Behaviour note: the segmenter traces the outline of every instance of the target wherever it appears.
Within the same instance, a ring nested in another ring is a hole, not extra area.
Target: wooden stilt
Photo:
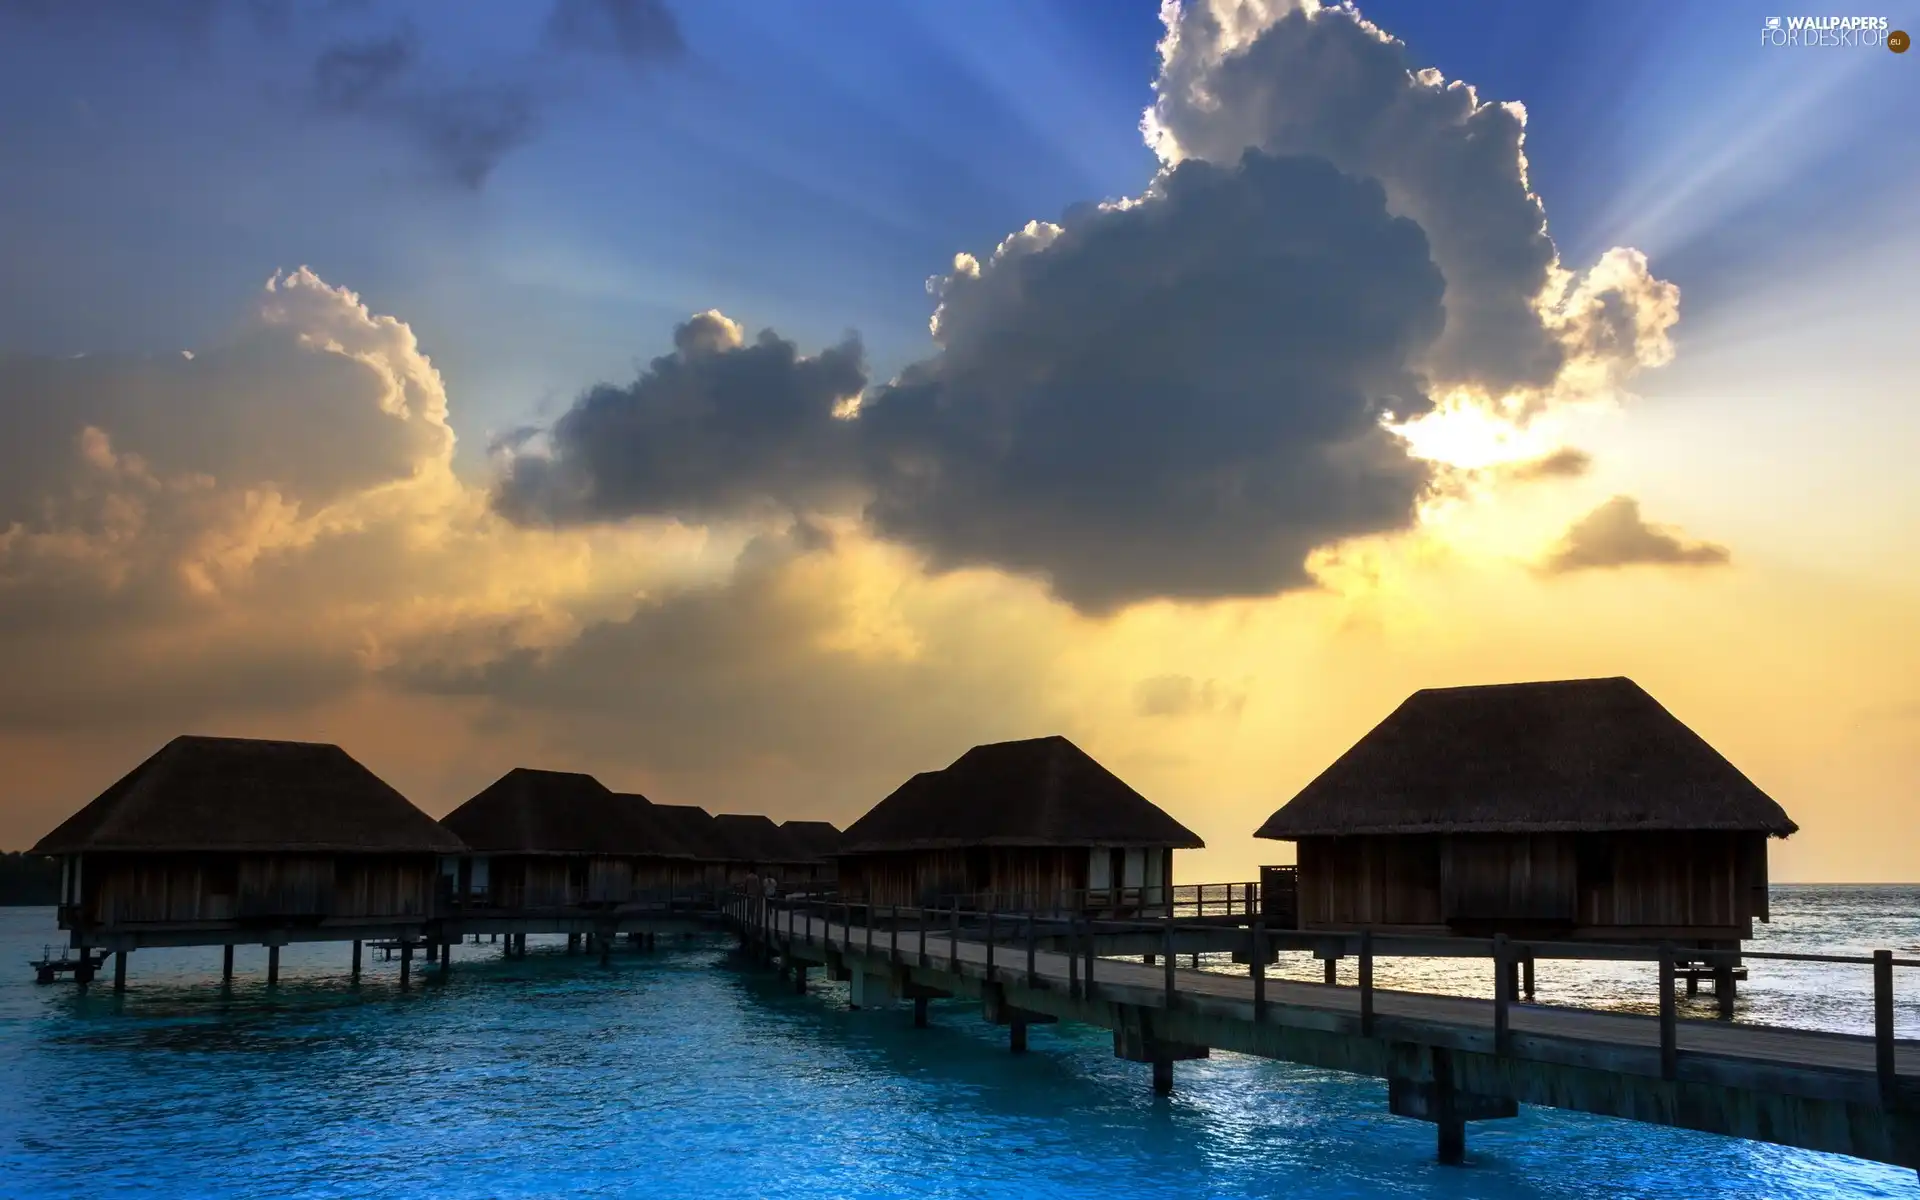
[[[1170,1095],[1173,1089],[1173,1062],[1171,1058],[1155,1058],[1152,1063],[1152,1088],[1156,1095]]]
[[[277,986],[279,976],[280,954],[280,947],[276,945],[269,945],[268,950],[268,963],[267,986],[272,987]]]
[[[1523,989],[1525,998],[1529,1001],[1534,1000],[1535,990],[1535,960],[1533,954],[1529,953],[1524,957],[1522,964],[1523,972]]]
[[[1736,993],[1736,984],[1732,967],[1728,965],[1715,968],[1715,989],[1718,1014],[1719,1018],[1731,1020],[1734,1016]]]
[[[580,951],[580,934],[571,932],[568,936],[566,951],[567,955],[577,955]]]
[[[1437,1161],[1444,1165],[1460,1165],[1464,1162],[1465,1142],[1465,1122],[1457,1117],[1437,1121]]]
[[[928,1024],[928,1011],[929,999],[924,996],[916,996],[913,1000],[913,1023],[915,1028],[926,1028]]]
[[[116,993],[124,993],[126,986],[127,970],[129,951],[123,949],[115,954],[114,977],[113,987]]]
[[[443,980],[450,975],[452,961],[452,942],[443,940],[440,945],[440,974]]]
[[[1696,997],[1698,993],[1699,981],[1696,973],[1689,973],[1686,979],[1686,994],[1689,998]]]
[[[234,944],[228,943],[223,948],[223,955],[222,978],[223,986],[231,984],[234,972]]]
[[[793,967],[794,989],[797,994],[806,994],[808,969],[806,965],[801,963],[795,963]]]
[[[1028,1027],[1026,1022],[1017,1020],[1009,1023],[1009,1037],[1010,1053],[1025,1053],[1028,1048]]]
[[[1330,986],[1337,982],[1336,970],[1337,958],[1329,957],[1324,960],[1324,982]]]
[[[410,978],[413,949],[411,942],[407,942],[402,945],[400,952],[400,985],[403,990],[410,986]]]

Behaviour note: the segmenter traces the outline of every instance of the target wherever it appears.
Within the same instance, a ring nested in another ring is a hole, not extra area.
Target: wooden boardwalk
[[[951,936],[943,913],[925,913],[926,926],[875,925],[743,898],[728,912],[745,945],[792,970],[803,987],[809,965],[854,982],[853,1001],[864,1007],[911,1000],[921,1022],[929,996],[978,997],[989,1020],[1012,1027],[1013,1047],[1024,1049],[1026,1025],[1069,1019],[1114,1029],[1117,1055],[1153,1064],[1156,1089],[1171,1088],[1172,1062],[1218,1048],[1388,1078],[1392,1111],[1436,1123],[1442,1160],[1458,1161],[1465,1121],[1511,1115],[1522,1102],[1696,1129],[1873,1159],[1920,1170],[1920,1044],[1856,1035],[1460,997],[1240,976],[1088,955],[1082,937],[1070,954],[1058,938],[1032,938],[1014,920],[1002,923],[991,947],[979,927]],[[1167,945],[1203,934],[1168,922]],[[1205,930],[1207,948],[1217,950],[1223,929]]]

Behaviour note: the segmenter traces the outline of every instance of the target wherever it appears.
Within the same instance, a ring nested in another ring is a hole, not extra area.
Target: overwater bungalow
[[[1768,839],[1796,832],[1786,813],[1717,751],[1628,678],[1609,678],[1434,689],[1418,691],[1267,820],[1255,836],[1297,844],[1299,925],[1305,929],[1366,927],[1383,931],[1631,942],[1669,941],[1684,947],[1735,949],[1768,914]]]
[[[591,775],[516,767],[442,819],[442,823],[472,850],[462,869],[458,892],[467,911],[530,917],[571,915],[578,910],[601,910],[664,900],[694,886],[693,855],[643,796],[612,792]]]
[[[744,851],[733,844],[715,824],[715,818],[702,807],[690,805],[654,804],[653,813],[688,851],[688,876],[700,889],[713,894],[734,890],[744,879],[749,870],[742,859]]]
[[[422,938],[441,907],[443,867],[465,851],[461,841],[336,745],[238,738],[178,736],[38,842],[32,853],[57,857],[63,865],[58,920],[75,949],[121,951],[115,981],[124,982],[125,952],[145,946],[225,945],[229,975],[235,943],[271,946],[269,978],[277,971],[278,947],[292,941],[355,940],[364,938]]]
[[[834,857],[838,850],[842,836],[841,831],[829,822],[818,820],[787,820],[780,824],[780,831],[807,856],[804,874],[794,876],[814,885],[830,885],[837,880]]]
[[[879,905],[964,905],[1043,908],[1162,909],[1171,901],[1174,849],[1203,847],[1199,838],[1064,737],[1056,736],[975,746],[946,768],[915,775],[847,829],[836,854],[840,894]]]
[[[832,874],[830,866],[815,850],[807,836],[796,836],[764,815],[720,814],[713,818],[714,826],[733,856],[729,866],[741,875],[750,874],[777,880],[781,886],[811,884]]]

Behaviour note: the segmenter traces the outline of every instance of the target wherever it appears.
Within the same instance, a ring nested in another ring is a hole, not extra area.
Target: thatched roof
[[[780,830],[811,859],[821,861],[831,858],[838,848],[842,835],[840,830],[829,822],[816,820],[789,820],[781,823]]]
[[[1200,848],[1203,841],[1062,736],[975,746],[943,770],[915,775],[846,830],[837,851],[839,855],[979,846],[1122,846]]]
[[[1781,808],[1708,744],[1632,681],[1618,677],[1424,690],[1414,694],[1265,823],[1255,836],[1278,839],[1365,834],[1716,830],[1762,832],[1784,837],[1798,828]]]
[[[590,775],[516,767],[442,819],[443,823],[476,851],[504,854],[689,857],[690,853],[642,796],[612,792]]]
[[[740,857],[723,833],[715,827],[714,818],[699,806],[657,804],[652,807],[654,814],[696,860],[711,862],[737,861]]]
[[[802,863],[812,861],[814,857],[805,846],[785,832],[769,818],[763,815],[719,814],[713,818],[714,825],[735,851],[735,861],[769,864]]]
[[[459,853],[462,842],[336,745],[272,740],[182,736],[171,741],[35,845],[33,854],[118,852]]]

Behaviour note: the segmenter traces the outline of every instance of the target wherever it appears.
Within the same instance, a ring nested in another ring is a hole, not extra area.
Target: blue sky
[[[0,247],[10,285],[0,316],[0,347],[27,352],[156,351],[216,338],[267,274],[303,263],[410,321],[451,384],[467,458],[489,429],[507,426],[663,350],[672,322],[711,306],[815,348],[857,328],[882,375],[927,351],[925,279],[1034,218],[1051,219],[1072,203],[1138,193],[1155,166],[1136,129],[1157,66],[1158,6],[1149,2],[767,4],[720,0],[675,9],[688,51],[680,61],[639,68],[611,59],[527,66],[540,47],[540,6],[324,5],[295,6],[293,19],[266,31],[233,4],[200,33],[160,20],[38,22],[12,17],[0,49],[0,106],[10,168],[0,179]],[[1780,269],[1785,248],[1886,236],[1894,198],[1913,186],[1914,122],[1880,118],[1915,109],[1914,63],[1880,55],[1765,51],[1754,36],[1767,7],[1750,4],[1429,5],[1402,1],[1363,10],[1447,75],[1528,107],[1531,173],[1565,257],[1584,262],[1611,244],[1639,245],[1688,296],[1688,320]],[[314,57],[327,45],[413,28],[421,78],[435,85],[531,79],[538,127],[474,190],[423,170],[397,131],[376,121],[316,115],[302,91]],[[1742,145],[1718,165],[1714,146]]]

